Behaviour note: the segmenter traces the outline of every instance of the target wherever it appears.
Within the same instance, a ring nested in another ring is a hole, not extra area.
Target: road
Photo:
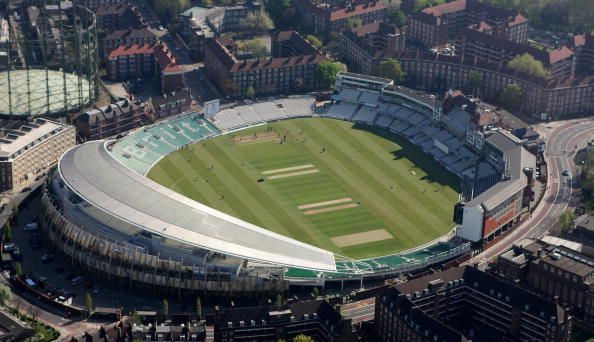
[[[566,122],[543,135],[548,135],[545,157],[549,173],[547,186],[541,203],[528,219],[490,248],[474,256],[468,263],[484,262],[497,256],[508,249],[516,242],[526,237],[535,238],[543,236],[553,228],[562,212],[567,208],[571,201],[577,185],[577,177],[573,157],[578,150],[586,145],[594,133],[594,122],[590,120]],[[564,169],[568,171],[568,176],[563,176]],[[539,130],[548,129],[541,126]]]

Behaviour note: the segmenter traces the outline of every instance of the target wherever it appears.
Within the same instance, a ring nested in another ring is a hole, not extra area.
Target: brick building
[[[405,35],[404,31],[394,26],[388,24],[377,22],[354,28],[341,33],[340,38],[339,52],[342,60],[346,62],[350,70],[369,75],[378,75],[378,68],[381,62],[385,60],[394,58],[405,50]]]
[[[121,45],[131,45],[136,44],[141,45],[145,44],[152,45],[157,42],[157,37],[151,30],[146,27],[138,29],[130,29],[116,30],[109,33],[101,40],[101,45],[100,49],[102,58],[106,58],[111,51],[117,48]]]
[[[472,267],[464,266],[429,275],[400,284],[388,289],[376,298],[375,315],[375,331],[379,341],[445,342],[464,341],[525,341],[562,342],[569,341],[572,318],[561,306]]]
[[[457,0],[427,8],[409,15],[408,26],[408,34],[411,42],[429,48],[437,48],[445,46],[449,39],[453,38],[460,29],[473,25],[482,25],[484,29],[487,25],[492,34],[501,38],[518,43],[523,43],[527,42],[528,26],[528,20],[517,12],[498,8],[476,0]]]
[[[517,43],[500,37],[484,31],[468,28],[463,28],[458,31],[456,42],[456,52],[468,59],[477,59],[486,62],[505,66],[510,61],[516,57],[525,54],[529,54],[542,63],[549,72],[547,79],[556,79],[570,77],[573,73],[574,52],[566,46],[550,51],[546,51],[524,44]]]
[[[316,341],[343,342],[358,341],[357,335],[353,333],[350,320],[344,319],[339,312],[332,307],[328,302],[321,300],[312,300],[314,301],[300,302],[282,307],[269,307],[263,306],[259,307],[233,308],[215,313],[214,340],[227,342],[238,341],[277,341],[281,339],[290,340],[301,333],[312,338]]]
[[[85,112],[78,116],[74,121],[80,135],[88,140],[93,140],[106,138],[139,127],[142,123],[142,119],[145,110],[144,106],[138,101],[133,102],[127,99],[103,107],[99,107]]]
[[[319,63],[329,60],[299,34],[293,31],[279,32],[273,39],[273,52],[272,57],[265,58],[240,60],[236,55],[237,45],[232,41],[219,38],[209,39],[206,44],[205,51],[205,67],[207,77],[215,83],[226,94],[230,96],[245,96],[249,87],[253,87],[257,94],[292,93],[316,89],[318,86],[314,77],[315,66]]]
[[[594,324],[594,259],[566,246],[550,244],[542,240],[534,240],[526,239],[516,243],[512,249],[500,255],[497,267],[499,274],[504,278],[518,285],[529,289],[572,310],[572,315],[589,323]]]
[[[131,80],[139,78],[144,79],[154,79],[158,81],[159,89],[164,93],[168,93],[186,88],[185,83],[184,72],[182,68],[176,61],[170,50],[162,43],[155,44],[143,44],[121,45],[117,48],[109,53],[108,58],[108,78],[111,80]]]
[[[420,50],[411,50],[397,56],[406,75],[406,82],[419,89],[428,89],[436,91],[451,89],[463,89],[468,87],[470,81],[469,77],[472,71],[477,72],[482,76],[483,81],[480,87],[481,98],[490,101],[497,102],[502,91],[508,84],[519,84],[523,91],[521,107],[522,111],[538,117],[544,116],[556,119],[573,115],[586,115],[594,113],[594,77],[587,75],[576,75],[572,77],[557,78],[549,81],[509,69],[504,65],[489,63],[481,60],[466,58],[462,56],[433,55]],[[575,63],[580,63],[578,58]]]
[[[361,1],[349,3],[346,7],[333,6],[328,3],[316,3],[312,0],[295,0],[295,9],[305,30],[312,33],[326,37],[333,33],[339,33],[349,28],[351,20],[360,20],[362,25],[365,25],[374,22],[379,22],[383,21],[387,11],[386,5],[380,2],[374,1]]]
[[[137,29],[144,27],[147,27],[145,20],[138,8],[127,3],[122,2],[120,3],[100,5],[95,11],[95,14],[97,22],[97,27],[100,31],[107,32],[126,29],[130,28]]]
[[[576,64],[577,72],[585,74],[594,75],[594,35],[587,33],[583,34],[574,36],[574,44],[573,44],[576,57]]]

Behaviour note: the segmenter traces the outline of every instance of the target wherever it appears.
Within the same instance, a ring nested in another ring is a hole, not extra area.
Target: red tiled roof
[[[521,14],[518,14],[514,17],[508,23],[508,27],[511,27],[528,22],[528,19],[526,18]]]
[[[128,45],[122,44],[115,49],[110,52],[108,56],[109,59],[115,58],[128,55],[141,54],[152,54],[154,49],[154,45],[144,44],[141,45],[137,44]]]
[[[549,60],[551,64],[555,63],[562,60],[570,57],[573,55],[573,51],[566,46],[564,46],[560,48],[549,52]]]
[[[581,46],[585,45],[586,41],[586,35],[584,34],[580,34],[582,35],[575,35],[574,38],[574,46]]]
[[[475,24],[468,26],[468,28],[474,30],[482,32],[489,31],[493,28],[487,23],[483,21],[482,20],[479,24]]]
[[[175,58],[171,54],[171,53],[166,46],[162,45],[156,45],[154,50],[153,55],[159,64],[163,73],[178,73],[183,71],[180,65],[176,62]]]
[[[327,61],[329,59],[323,55],[307,55],[303,56],[282,58],[272,58],[264,59],[256,61],[249,61],[237,62],[232,65],[230,72],[252,71],[252,70],[276,68],[287,67],[291,66],[313,64],[317,64],[323,61]]]
[[[375,3],[370,3],[356,6],[352,9],[344,8],[333,11],[330,14],[330,20],[334,21],[350,17],[380,10],[387,8],[383,3],[379,2]]]
[[[464,11],[466,8],[466,0],[457,0],[451,2],[427,8],[421,11],[427,14],[430,14],[436,17],[440,17],[445,13]]]
[[[141,45],[137,44],[128,45],[122,44],[110,52],[108,58],[110,59],[114,59],[119,57],[140,54],[151,54],[159,64],[163,73],[176,73],[183,72],[183,70],[165,45],[157,44],[152,45],[146,44]]]

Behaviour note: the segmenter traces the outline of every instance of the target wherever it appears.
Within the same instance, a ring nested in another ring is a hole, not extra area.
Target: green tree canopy
[[[359,18],[349,18],[347,21],[347,25],[349,28],[353,28],[362,26],[363,25],[363,21]]]
[[[300,334],[296,336],[292,339],[292,342],[311,342],[315,341],[312,339],[312,337],[302,334]]]
[[[22,266],[19,262],[15,262],[13,265],[14,270],[16,275],[18,276],[22,275]]]
[[[394,59],[390,59],[381,62],[379,68],[380,76],[386,78],[394,80],[395,83],[399,83],[404,77],[404,73],[398,60]]]
[[[544,66],[542,62],[535,59],[532,55],[526,53],[512,59],[508,64],[509,68],[532,75],[537,77],[544,78],[548,77],[548,70]]]
[[[9,222],[6,222],[3,228],[4,240],[6,242],[10,242],[12,238],[12,228]]]
[[[181,12],[189,7],[189,0],[150,0],[153,8],[157,14],[166,24],[172,22],[176,17]]]
[[[566,209],[561,215],[559,218],[559,221],[561,225],[561,227],[563,231],[567,231],[571,226],[574,220],[575,220],[575,216],[574,212],[569,209]]]
[[[511,109],[516,109],[520,107],[523,95],[523,91],[520,85],[514,83],[506,86],[500,96],[500,101],[502,104],[504,106]]]
[[[320,88],[325,89],[333,89],[336,78],[337,72],[346,70],[345,65],[339,62],[324,61],[316,65],[314,72],[314,76],[316,83]]]
[[[321,40],[317,37],[313,35],[307,35],[306,38],[309,42],[317,48],[320,49],[323,47],[323,44]]]
[[[445,0],[416,0],[415,2],[414,11],[418,11],[428,7],[430,7],[441,4],[445,3]]]
[[[167,299],[163,299],[162,302],[162,312],[163,316],[168,316],[169,314],[169,304]]]
[[[246,90],[246,95],[248,98],[252,98],[255,97],[256,93],[255,89],[254,87],[250,85]]]
[[[12,299],[12,294],[11,290],[8,286],[4,285],[0,285],[0,304],[4,304],[8,301]]]
[[[87,292],[85,298],[85,307],[88,313],[90,314],[93,310],[93,299],[90,293]]]
[[[196,313],[200,318],[202,315],[202,305],[200,296],[197,296],[196,299]]]
[[[274,24],[268,15],[263,11],[259,11],[261,12],[253,13],[249,14],[246,18],[241,21],[241,30],[253,32],[262,32],[267,31],[274,28]]]
[[[268,53],[266,46],[264,45],[260,39],[255,38],[249,40],[242,43],[240,47],[245,50],[249,51],[253,57],[257,58],[266,56]]]
[[[388,22],[400,28],[406,25],[407,19],[405,13],[397,6],[389,6],[387,10],[386,19]]]
[[[317,298],[319,295],[319,289],[316,287],[314,287],[312,291],[312,294],[314,298]]]

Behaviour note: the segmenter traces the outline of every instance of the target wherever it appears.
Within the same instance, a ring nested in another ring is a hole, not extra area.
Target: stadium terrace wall
[[[412,84],[415,88],[440,90],[468,88],[471,70],[479,72],[483,78],[482,86],[480,90],[481,97],[492,102],[498,102],[500,94],[508,84],[519,84],[523,91],[521,110],[526,113],[540,117],[540,113],[546,113],[553,119],[560,119],[567,116],[586,115],[594,113],[594,77],[587,77],[579,79],[569,79],[547,82],[528,76],[489,64],[467,63],[460,59],[444,56],[439,56],[431,58],[415,58],[410,55],[398,58],[406,75],[408,83]]]
[[[139,251],[123,251],[117,243],[99,235],[94,235],[69,221],[63,214],[57,202],[50,193],[47,185],[43,190],[40,213],[40,226],[45,239],[55,248],[71,260],[73,266],[86,271],[113,284],[134,288],[187,295],[200,291],[208,291],[212,293],[221,293],[248,292],[259,293],[279,291],[284,291],[288,289],[288,282],[281,280],[275,280],[263,281],[256,277],[240,277],[236,282],[229,279],[221,279],[218,274],[195,275],[193,266],[185,265],[181,262],[162,259],[157,256]],[[198,279],[202,277],[211,279]]]

